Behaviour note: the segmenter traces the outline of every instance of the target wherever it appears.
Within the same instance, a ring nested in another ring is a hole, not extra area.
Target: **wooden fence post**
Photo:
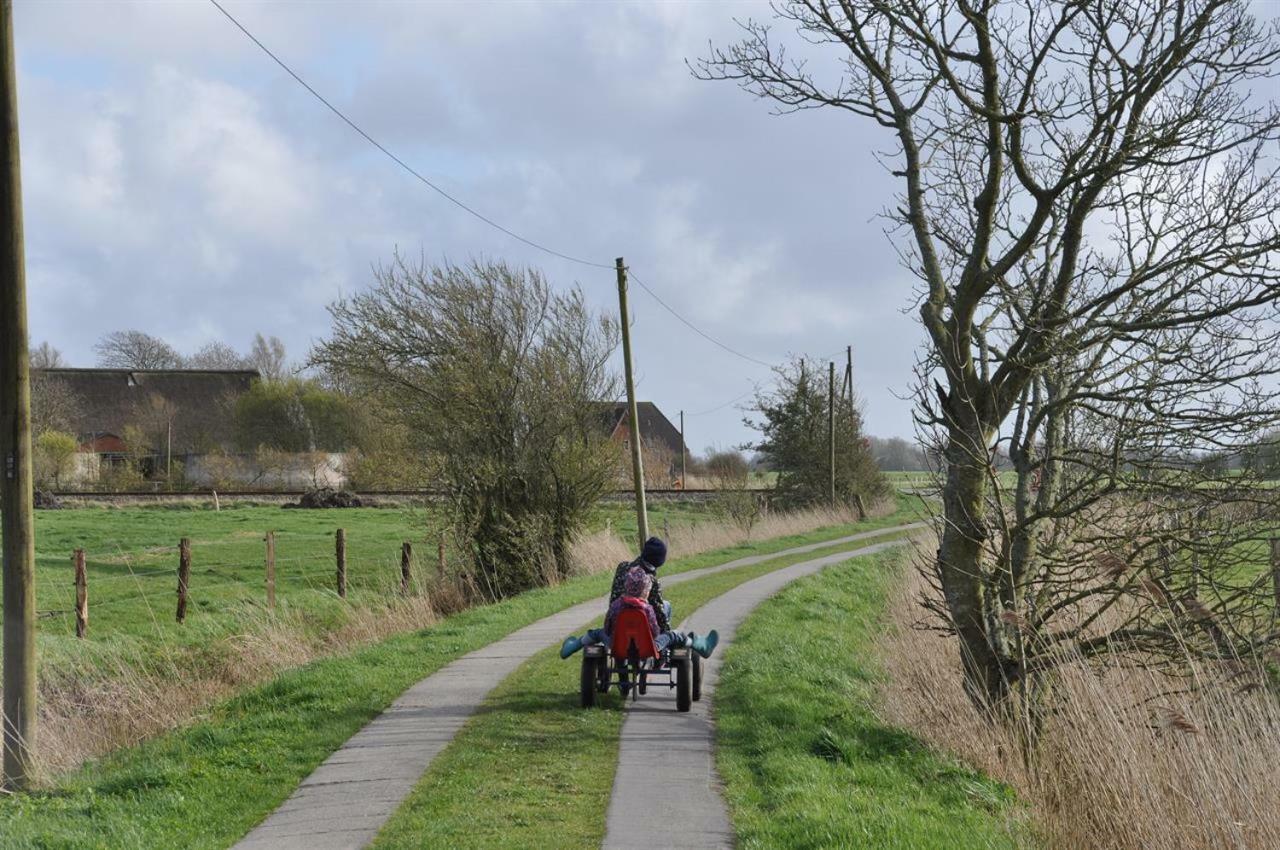
[[[336,533],[335,553],[336,557],[336,569],[337,591],[340,598],[346,598],[347,588],[346,538],[345,529],[339,528]]]
[[[1280,538],[1270,538],[1270,563],[1273,581],[1273,590],[1275,606],[1275,611],[1280,612]]]
[[[268,531],[265,536],[266,550],[266,589],[267,605],[269,609],[275,609],[275,592],[276,588],[275,573],[275,539],[273,531]]]
[[[186,538],[181,538],[179,546],[178,593],[178,599],[176,617],[178,623],[184,623],[187,608],[191,561],[190,539]]]
[[[86,571],[85,554],[84,548],[77,548],[74,553],[73,559],[74,567],[76,602],[76,638],[84,639],[87,631],[88,615],[87,577]]]
[[[438,560],[437,565],[438,579],[441,584],[445,580],[446,568],[447,564],[446,559],[446,552],[445,539],[443,534],[441,534],[438,543]]]
[[[407,541],[402,544],[401,563],[401,592],[408,595],[411,579],[412,551],[412,544]]]

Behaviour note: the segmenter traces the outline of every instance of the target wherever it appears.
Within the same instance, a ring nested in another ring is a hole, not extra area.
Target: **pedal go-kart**
[[[594,706],[597,693],[605,693],[616,683],[624,699],[629,695],[634,701],[652,685],[675,688],[677,711],[688,712],[693,701],[701,700],[702,658],[687,647],[658,651],[644,614],[637,610],[623,610],[617,615],[610,645],[596,644],[584,648],[581,672],[581,705],[585,708]]]

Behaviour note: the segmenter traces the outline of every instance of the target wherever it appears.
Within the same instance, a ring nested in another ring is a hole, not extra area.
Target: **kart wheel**
[[[611,673],[608,657],[601,657],[596,664],[597,678],[597,689],[599,693],[607,693],[611,683]]]
[[[676,684],[677,710],[681,712],[689,712],[692,702],[691,696],[692,692],[693,667],[690,659],[686,658],[679,661],[676,671]]]
[[[692,679],[691,688],[691,697],[693,701],[701,701],[702,695],[703,659],[696,653],[691,652]]]
[[[582,708],[589,708],[594,706],[596,700],[597,658],[585,655],[582,660],[581,673],[580,699]]]
[[[640,695],[645,695],[647,691],[647,673],[642,670],[639,675],[638,691]]]

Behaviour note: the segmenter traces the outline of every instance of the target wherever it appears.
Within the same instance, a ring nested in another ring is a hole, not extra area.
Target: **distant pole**
[[[639,540],[642,547],[649,534],[638,413],[634,384],[627,290],[626,272],[623,257],[616,258],[616,267],[621,319],[621,330],[628,409],[630,439]]]
[[[846,350],[847,356],[847,361],[845,379],[847,390],[847,395],[851,410],[853,406],[853,389],[852,366],[852,346],[848,345]]]
[[[0,454],[4,471],[0,476],[0,535],[2,539],[3,600],[3,711],[0,721],[3,756],[2,785],[18,791],[30,786],[36,725],[35,587],[29,360],[14,41],[11,0],[0,0],[0,84],[3,88],[0,117],[3,122],[4,166],[0,171]]]
[[[835,366],[834,361],[829,361],[828,427],[829,461],[829,491],[830,503],[834,507],[836,503],[836,462],[835,439]]]
[[[172,490],[172,419],[170,415],[167,419],[166,452],[166,485],[169,490]]]
[[[682,409],[679,413],[680,425],[681,454],[680,461],[680,472],[681,490],[687,490],[687,478],[686,461],[687,449],[685,437],[684,412]]]

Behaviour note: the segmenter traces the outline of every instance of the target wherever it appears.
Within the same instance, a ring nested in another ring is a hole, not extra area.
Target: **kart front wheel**
[[[583,656],[581,669],[580,699],[582,708],[590,708],[594,706],[596,701],[597,675],[597,667],[599,659],[593,656]]]
[[[676,669],[676,686],[677,708],[678,712],[687,712],[691,709],[692,697],[693,662],[687,657],[680,660]]]
[[[701,701],[702,695],[703,659],[695,652],[691,652],[692,679],[691,688],[691,697],[693,701]]]

